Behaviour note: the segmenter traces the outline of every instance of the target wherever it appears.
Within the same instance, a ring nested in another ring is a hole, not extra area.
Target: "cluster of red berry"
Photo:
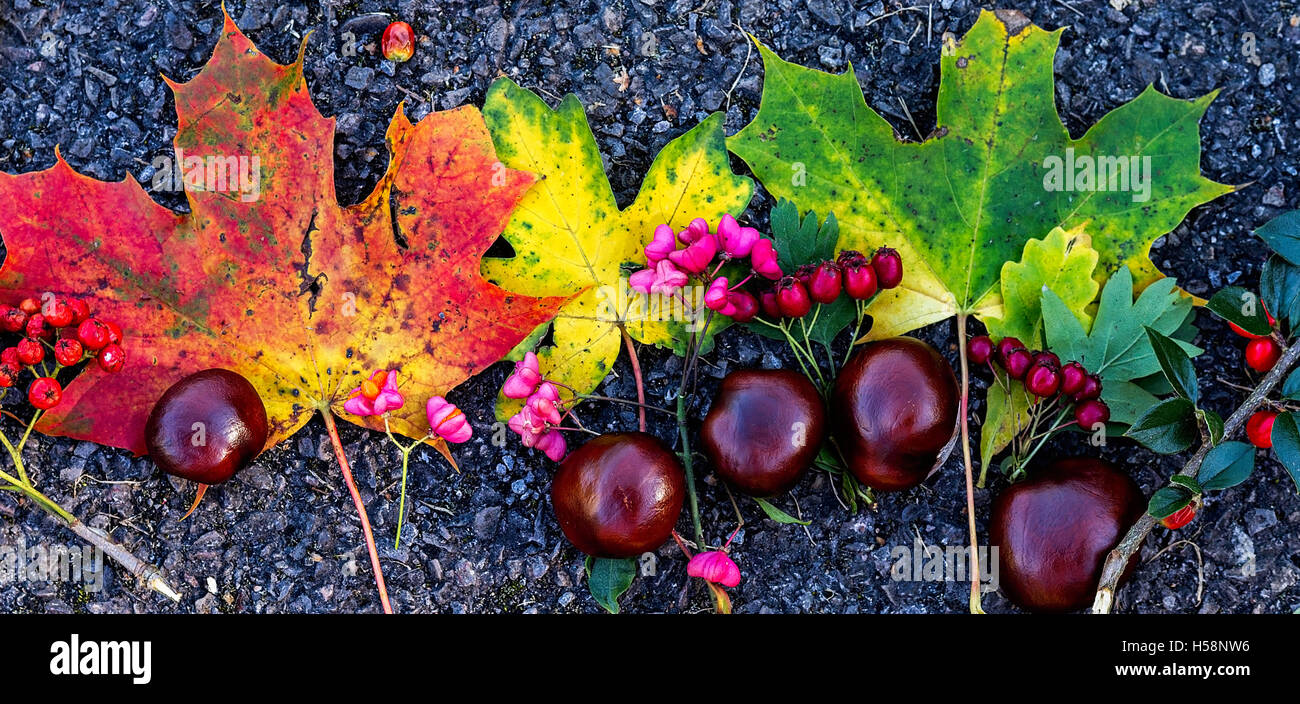
[[[1059,395],[1063,399],[1074,402],[1074,420],[1080,427],[1088,431],[1110,419],[1110,411],[1107,405],[1099,399],[1102,389],[1101,379],[1095,374],[1090,374],[1079,362],[1071,361],[1062,365],[1058,356],[1048,351],[1030,351],[1015,337],[1005,337],[995,345],[988,336],[978,336],[971,339],[968,345],[968,355],[975,364],[989,364],[992,369],[993,361],[998,362],[1009,378],[1022,381],[1026,390],[1032,395],[1044,399]]]
[[[903,272],[901,257],[895,249],[882,247],[869,259],[859,252],[852,250],[841,251],[834,261],[824,261],[818,264],[806,264],[797,268],[793,274],[782,277],[772,289],[761,294],[760,303],[764,314],[771,318],[800,318],[810,313],[813,303],[831,304],[843,293],[856,300],[868,300],[879,291],[895,288],[901,283]]]
[[[115,373],[124,366],[125,354],[121,346],[122,330],[116,323],[92,317],[86,301],[46,293],[42,298],[43,303],[33,298],[24,299],[17,307],[0,304],[0,331],[23,335],[16,345],[0,350],[0,387],[6,388],[14,386],[24,368],[30,368],[35,378],[28,389],[28,399],[35,408],[45,410],[53,407],[61,401],[62,387],[55,376],[60,368],[73,366],[93,356],[102,370]],[[56,365],[51,369],[47,363],[47,348],[52,355]]]

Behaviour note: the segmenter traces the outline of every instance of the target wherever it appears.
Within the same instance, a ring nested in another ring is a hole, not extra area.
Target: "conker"
[[[1092,603],[1106,556],[1122,538],[1126,530],[1145,511],[1145,499],[1134,480],[1108,462],[1094,458],[1062,459],[1003,491],[993,502],[989,541],[998,548],[1001,589],[1012,602],[1029,611],[1058,613],[1078,610]],[[1132,561],[1123,577],[1133,569]]]
[[[825,432],[825,409],[817,389],[808,378],[797,372],[779,370],[743,370],[730,373],[723,380],[701,430],[704,449],[717,473],[745,494],[766,497],[782,493],[794,486],[816,457]]]
[[[920,484],[935,465],[939,453],[952,437],[957,419],[958,387],[952,369],[933,347],[915,338],[900,337],[867,343],[851,357],[836,380],[829,405],[832,434],[849,468],[861,482],[879,491],[905,490]]]
[[[552,499],[558,522],[566,537],[582,552],[595,557],[614,558],[632,557],[657,548],[669,538],[682,509],[685,490],[684,471],[676,456],[656,438],[645,432],[606,433],[591,440],[563,460],[553,480]]]
[[[253,385],[241,375],[225,369],[208,369],[188,376],[169,387],[155,404],[147,420],[145,431],[146,446],[151,459],[166,473],[208,485],[221,483],[229,479],[259,454],[265,446],[268,435],[267,413],[261,399]]]

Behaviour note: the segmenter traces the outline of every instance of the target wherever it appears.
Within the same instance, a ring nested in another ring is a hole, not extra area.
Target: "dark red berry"
[[[25,365],[32,365],[39,364],[45,358],[45,352],[44,345],[38,340],[31,338],[25,338],[17,344],[17,356],[19,361]]]
[[[388,25],[381,37],[381,50],[384,58],[399,63],[409,60],[413,54],[415,42],[415,34],[411,26],[405,22],[398,21]]]
[[[990,338],[985,335],[972,337],[968,344],[968,355],[972,363],[979,365],[987,364],[992,355],[994,350],[994,346]]]
[[[63,338],[56,342],[54,348],[54,355],[57,362],[63,366],[72,366],[81,361],[85,350],[79,341],[69,338]]]
[[[760,298],[760,306],[764,315],[772,319],[780,319],[782,315],[778,305],[775,291],[766,291],[761,293]]]
[[[35,407],[42,410],[47,410],[57,405],[61,399],[62,389],[58,381],[50,377],[39,377],[33,381],[28,390],[28,400]]]
[[[1271,431],[1278,413],[1271,410],[1258,410],[1248,420],[1246,424],[1246,435],[1251,444],[1259,448],[1267,449],[1272,447]]]
[[[22,331],[25,329],[28,319],[28,314],[17,308],[10,308],[0,313],[0,328],[7,332],[14,333]]]
[[[1011,351],[1017,349],[1024,349],[1025,347],[1018,338],[1007,336],[998,342],[996,347],[998,358],[1004,365]]]
[[[845,292],[851,297],[857,300],[866,300],[875,295],[879,289],[874,269],[867,260],[859,255],[857,259],[853,259],[841,265]]]
[[[849,264],[857,262],[869,262],[861,253],[855,250],[842,250],[838,255],[835,262],[842,268],[847,267]]]
[[[728,294],[728,301],[736,310],[730,315],[734,321],[743,323],[751,320],[757,315],[759,308],[759,302],[752,294],[746,291],[734,291]]]
[[[1245,361],[1255,372],[1265,373],[1272,369],[1280,357],[1282,352],[1277,342],[1270,337],[1253,339],[1248,342],[1245,351]]]
[[[819,264],[812,274],[808,288],[810,297],[815,301],[822,304],[829,304],[834,302],[839,296],[843,288],[842,283],[842,273],[840,267],[834,262],[826,261]]]
[[[887,290],[897,287],[901,282],[903,275],[903,266],[901,258],[897,251],[888,247],[881,247],[876,252],[871,262],[876,274],[879,288]]]
[[[1006,357],[1003,364],[1010,378],[1019,380],[1024,378],[1033,363],[1033,358],[1029,351],[1023,348],[1018,348],[1012,350]]]
[[[816,269],[816,267],[810,264],[805,264],[796,268],[792,275],[796,279],[800,281],[807,288],[811,283],[813,274]]]
[[[107,372],[113,373],[121,370],[125,361],[125,354],[122,348],[115,343],[110,343],[99,352],[97,359],[100,368]]]
[[[42,314],[38,313],[29,317],[26,325],[25,332],[27,337],[43,339],[53,339],[53,329],[47,322],[45,318]]]
[[[0,364],[18,366],[20,366],[20,361],[17,347],[9,347],[0,352]]]
[[[779,282],[776,294],[777,304],[782,316],[790,318],[800,318],[809,313],[811,309],[812,301],[803,283],[793,276],[786,276]]]
[[[103,324],[108,328],[110,337],[110,343],[116,344],[120,344],[123,338],[123,333],[121,327],[114,321],[105,320]]]
[[[1043,350],[1044,351],[1034,351],[1033,353],[1035,362],[1040,362],[1045,361],[1050,362],[1053,366],[1060,367],[1060,360],[1058,356],[1052,352]]]
[[[1173,530],[1179,529],[1187,525],[1195,518],[1196,512],[1195,502],[1194,501],[1181,509],[1161,520],[1161,524],[1168,529]]]
[[[1031,393],[1041,398],[1045,398],[1055,395],[1060,385],[1060,373],[1056,365],[1049,360],[1036,360],[1030,367],[1026,373],[1024,383],[1027,390]]]
[[[88,351],[97,351],[103,348],[111,342],[111,329],[101,321],[95,318],[89,318],[79,325],[77,331],[77,338]]]
[[[1063,394],[1071,397],[1082,389],[1087,377],[1087,372],[1083,366],[1077,362],[1071,361],[1061,367],[1061,383],[1059,391]]]
[[[1102,390],[1102,384],[1100,378],[1095,374],[1089,374],[1085,379],[1081,388],[1073,397],[1075,401],[1081,401],[1099,398]]]
[[[8,388],[13,386],[17,380],[18,372],[14,370],[9,366],[4,365],[0,365],[0,388]]]
[[[74,310],[64,301],[59,298],[48,305],[44,313],[46,323],[55,328],[62,328],[71,324],[75,316]]]
[[[27,315],[30,316],[40,312],[41,308],[40,302],[33,298],[28,297],[22,300],[19,305],[19,309]]]
[[[83,321],[90,317],[90,312],[88,304],[84,300],[76,298],[67,299],[67,304],[74,314],[73,319],[69,325],[78,325]]]
[[[1077,403],[1074,408],[1074,417],[1080,428],[1090,431],[1099,423],[1104,423],[1110,419],[1110,412],[1108,406],[1100,400],[1091,399]]]

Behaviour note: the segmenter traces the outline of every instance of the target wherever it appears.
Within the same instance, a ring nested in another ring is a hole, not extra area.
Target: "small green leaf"
[[[1229,441],[1212,448],[1204,458],[1198,474],[1199,480],[1204,490],[1223,490],[1237,485],[1245,481],[1253,471],[1255,459],[1255,448],[1249,444],[1237,441]]]
[[[1231,286],[1216,292],[1207,303],[1207,307],[1219,317],[1242,328],[1251,334],[1266,335],[1270,333],[1271,327],[1257,295],[1243,287]]]
[[[802,264],[816,263],[834,258],[836,244],[839,237],[839,228],[833,213],[828,214],[823,224],[815,212],[808,212],[801,221],[797,207],[793,202],[781,199],[771,212],[770,217],[773,243],[784,271],[790,272]]]
[[[1182,475],[1175,475],[1170,479],[1171,483],[1183,486],[1194,494],[1199,494],[1203,493],[1202,485],[1196,479]]]
[[[1300,321],[1300,268],[1277,255],[1273,255],[1264,263],[1260,276],[1260,294],[1264,305],[1281,324],[1284,332],[1294,331]]]
[[[1154,452],[1161,454],[1172,454],[1184,451],[1196,441],[1199,436],[1195,418],[1195,409],[1191,402],[1182,398],[1174,398],[1163,401],[1151,408],[1131,425],[1126,435]]]
[[[1294,264],[1300,265],[1300,211],[1293,210],[1282,214],[1274,218],[1259,228],[1255,230],[1254,234],[1264,240],[1272,250]]]
[[[788,514],[762,498],[754,497],[754,501],[759,505],[770,519],[778,523],[785,524],[809,525],[811,521],[801,520]]]
[[[1290,373],[1282,385],[1281,393],[1284,398],[1292,400],[1300,400],[1300,367]]]
[[[585,564],[588,575],[588,589],[599,605],[611,614],[619,613],[619,597],[628,590],[636,574],[637,564],[634,558],[619,559],[599,558],[588,556]]]
[[[1185,488],[1180,486],[1167,486],[1156,491],[1150,499],[1147,513],[1157,519],[1163,519],[1187,506],[1195,496]]]
[[[1300,426],[1295,413],[1288,412],[1278,416],[1274,422],[1271,436],[1274,454],[1288,472],[1300,491]]]
[[[1163,375],[1177,395],[1190,401],[1194,404],[1198,402],[1198,388],[1195,369],[1189,356],[1175,341],[1151,327],[1143,326]]]
[[[1222,418],[1218,413],[1211,410],[1201,410],[1197,411],[1204,420],[1210,435],[1211,445],[1217,445],[1222,441],[1224,434],[1224,422]]]

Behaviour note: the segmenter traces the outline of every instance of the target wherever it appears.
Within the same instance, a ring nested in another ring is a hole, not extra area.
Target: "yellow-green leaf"
[[[990,315],[985,321],[990,335],[996,340],[1006,336],[1014,336],[1032,348],[1041,348],[1044,343],[1041,302],[1043,289],[1049,289],[1056,293],[1085,328],[1090,327],[1092,318],[1084,311],[1097,295],[1099,287],[1093,276],[1098,260],[1098,253],[1090,247],[1091,239],[1081,228],[1069,233],[1056,227],[1043,239],[1032,239],[1026,242],[1020,261],[1004,263],[1001,270],[1001,291],[1002,309],[996,316]]]
[[[753,182],[731,172],[722,129],[722,114],[715,114],[664,147],[651,166],[633,203],[620,211],[613,194],[582,106],[576,96],[569,95],[553,110],[540,97],[503,77],[490,87],[483,112],[503,166],[535,173],[540,179],[519,204],[504,234],[516,253],[512,258],[484,259],[482,271],[489,280],[523,294],[576,296],[557,314],[552,331],[553,344],[538,351],[543,375],[585,393],[595,389],[608,373],[623,346],[621,327],[641,343],[675,347],[701,320],[703,289],[684,288],[686,301],[655,306],[657,299],[629,291],[626,270],[645,266],[644,249],[657,225],[665,223],[680,231],[697,216],[715,223],[724,213],[742,214],[752,194]],[[504,399],[498,405],[499,417],[513,412],[513,405]],[[721,329],[727,321],[714,318],[709,331]]]

